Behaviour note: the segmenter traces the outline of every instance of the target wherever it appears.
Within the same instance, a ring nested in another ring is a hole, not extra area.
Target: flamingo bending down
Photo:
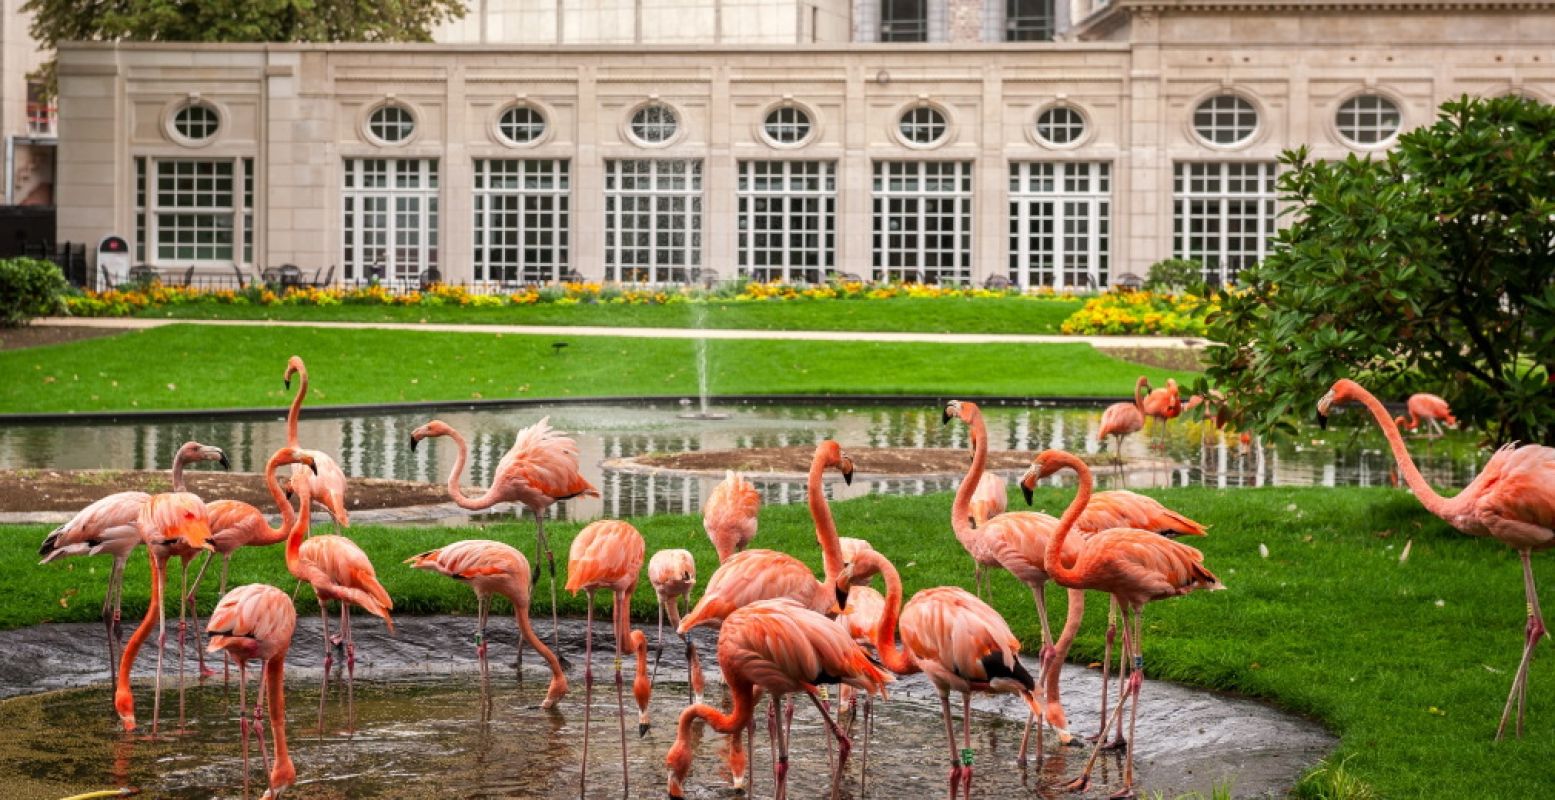
[[[447,482],[450,498],[463,509],[484,510],[505,502],[514,502],[530,509],[536,517],[535,582],[543,554],[550,579],[552,621],[552,651],[559,650],[559,624],[557,608],[555,560],[544,531],[544,510],[559,501],[579,496],[600,497],[599,492],[579,472],[578,449],[575,441],[550,427],[548,417],[519,432],[512,446],[498,463],[491,484],[481,496],[471,498],[463,493],[459,481],[468,457],[468,445],[463,435],[439,420],[433,420],[415,429],[409,437],[412,451],[423,438],[448,436],[456,443],[457,454]]]
[[[698,737],[693,724],[701,718],[717,732],[735,737],[753,721],[756,690],[767,692],[777,702],[785,695],[802,692],[808,695],[821,713],[832,736],[836,738],[841,756],[833,776],[832,797],[837,799],[851,743],[818,697],[820,684],[839,683],[867,693],[884,695],[884,687],[893,677],[873,664],[857,643],[837,623],[788,599],[758,601],[732,612],[724,619],[718,646],[718,662],[733,699],[733,708],[728,715],[706,704],[696,704],[680,712],[676,740],[666,757],[669,798],[684,798],[684,786]],[[787,736],[773,720],[769,727],[779,754],[774,765],[777,800],[785,799],[788,764]]]
[[[875,645],[882,664],[898,676],[924,672],[939,692],[951,757],[949,787],[952,800],[956,797],[958,788],[969,799],[973,767],[970,731],[970,697],[972,692],[1015,693],[1028,704],[1030,714],[1017,761],[1026,763],[1032,722],[1038,725],[1038,752],[1042,749],[1040,727],[1045,708],[1037,695],[1037,682],[1019,659],[1020,643],[998,612],[960,587],[936,587],[920,591],[903,607],[900,575],[888,559],[876,551],[860,554],[840,580],[857,587],[879,574],[888,586],[882,618],[875,629]],[[963,748],[957,749],[948,695],[955,690],[963,696]],[[894,642],[899,624],[904,650]]]
[[[492,593],[506,597],[512,605],[516,624],[521,636],[532,645],[550,667],[552,675],[542,709],[552,708],[567,691],[568,686],[560,660],[534,633],[529,617],[530,593],[530,564],[518,550],[504,543],[488,540],[465,540],[413,556],[404,561],[413,568],[432,571],[466,583],[474,590],[478,600],[477,653],[483,674],[487,672],[485,631]]]
[[[126,731],[132,731],[136,725],[133,694],[130,685],[130,678],[136,656],[154,626],[159,629],[159,642],[165,642],[165,615],[163,609],[163,593],[167,547],[178,545],[197,551],[208,547],[209,530],[205,506],[199,498],[189,493],[176,492],[152,495],[141,508],[136,525],[147,545],[152,575],[151,596],[145,616],[123,649],[116,681],[115,708]],[[162,652],[159,646],[157,662],[152,730],[156,729],[159,719]]]
[[[264,662],[253,713],[253,722],[263,755],[262,703],[267,688],[275,757],[265,798],[277,797],[295,782],[296,771],[287,749],[285,728],[284,679],[285,659],[295,631],[296,615],[292,601],[286,593],[270,585],[250,584],[241,586],[222,596],[212,613],[206,631],[210,638],[209,651],[224,651],[237,660],[240,674],[240,707],[239,718],[243,751],[245,788],[249,772],[249,728],[246,699],[246,666],[251,658]]]
[[[1057,522],[1052,516],[1031,512],[1010,512],[994,517],[978,528],[972,528],[968,507],[971,491],[984,473],[987,457],[987,438],[986,426],[978,406],[972,402],[951,400],[944,411],[944,421],[956,416],[969,426],[973,452],[972,464],[953,502],[951,524],[956,536],[980,564],[1006,570],[1031,589],[1042,634],[1042,661],[1046,664],[1055,651],[1046,605],[1045,587],[1049,578],[1045,563],[1047,546]],[[1047,688],[1046,718],[1066,745],[1071,739],[1055,679]],[[1076,590],[1068,592],[1068,609],[1062,642],[1067,647],[1083,617],[1084,593]]]
[[[1132,701],[1122,789],[1113,797],[1133,797],[1134,726],[1143,677],[1142,636],[1142,611],[1145,604],[1189,593],[1199,589],[1216,590],[1225,588],[1203,565],[1201,552],[1151,531],[1123,528],[1101,531],[1081,540],[1073,556],[1064,552],[1064,546],[1091,498],[1094,478],[1082,459],[1064,451],[1047,450],[1040,453],[1022,480],[1023,488],[1064,468],[1074,469],[1079,474],[1079,489],[1048,544],[1047,566],[1050,576],[1061,585],[1076,590],[1092,589],[1109,593],[1118,604],[1123,618],[1123,646],[1133,665],[1115,715],[1121,727],[1123,709],[1131,695]],[[1104,745],[1109,720],[1103,719],[1101,733],[1081,775],[1069,787],[1077,791],[1085,789],[1099,752]]]
[[[207,554],[188,589],[188,597],[191,607],[195,607],[195,595],[212,558],[219,554],[222,559],[219,580],[218,596],[225,596],[229,565],[232,555],[241,547],[265,547],[285,541],[289,537],[285,527],[272,528],[263,513],[249,503],[227,499],[211,501],[207,506],[212,534],[210,540],[213,551]],[[224,666],[228,660],[224,649]]]
[[[390,612],[393,607],[392,599],[377,579],[375,571],[366,554],[351,539],[336,535],[308,536],[311,520],[311,480],[298,480],[293,483],[302,513],[294,513],[283,493],[275,476],[276,469],[283,464],[308,464],[312,454],[298,448],[283,447],[268,460],[264,475],[266,485],[282,513],[282,527],[288,533],[285,554],[286,568],[295,578],[312,586],[319,605],[322,623],[321,633],[324,647],[323,680],[320,695],[320,722],[321,726],[334,647],[342,647],[347,673],[348,705],[353,695],[355,652],[349,609],[353,604],[382,619],[390,633],[394,630]],[[340,602],[339,636],[332,640],[329,634],[327,604],[332,599]]]
[[[1110,436],[1114,438],[1116,447],[1115,461],[1120,465],[1123,461],[1121,450],[1123,441],[1127,436],[1139,432],[1144,427],[1144,416],[1140,391],[1146,379],[1141,375],[1140,382],[1136,384],[1135,400],[1131,402],[1122,402],[1109,405],[1103,412],[1097,434],[1098,441]]]
[[[1177,383],[1174,379],[1168,379],[1164,388],[1151,390],[1147,395],[1143,392],[1149,386],[1148,379],[1144,376],[1140,376],[1136,383],[1135,401],[1143,415],[1161,420],[1163,437],[1165,433],[1165,424],[1182,413],[1183,405]]]
[[[1451,499],[1440,496],[1429,484],[1412,461],[1397,427],[1380,402],[1356,382],[1341,378],[1318,403],[1319,418],[1324,421],[1331,406],[1356,399],[1366,406],[1387,438],[1400,471],[1410,489],[1428,511],[1469,536],[1490,536],[1516,549],[1522,562],[1528,616],[1525,631],[1525,647],[1495,737],[1502,738],[1515,702],[1517,710],[1516,735],[1522,735],[1528,671],[1535,646],[1549,634],[1541,613],[1531,563],[1531,552],[1555,547],[1555,448],[1535,445],[1501,447],[1469,485]]]
[[[731,470],[726,472],[726,478],[713,488],[703,507],[703,520],[704,530],[716,549],[720,564],[734,553],[745,549],[757,533],[760,496],[754,485],[739,473]]]
[[[306,450],[313,460],[313,468],[305,468],[300,465],[294,466],[292,473],[293,483],[300,478],[310,481],[311,497],[328,511],[334,523],[342,527],[349,527],[349,517],[345,501],[348,482],[343,471],[332,457],[320,451]],[[299,356],[293,356],[289,359],[283,378],[283,384],[290,390],[292,376],[296,374],[299,378],[299,386],[288,412],[286,431],[286,448],[299,448],[298,427],[301,407],[308,390],[309,380],[305,364]],[[304,506],[305,513],[312,506]]]
[[[688,612],[690,608],[690,596],[696,581],[695,561],[691,553],[683,548],[657,551],[648,562],[648,577],[656,595],[659,612],[658,633],[654,666],[652,678],[656,678],[658,662],[663,652],[663,624],[667,607],[673,631],[678,630],[680,623],[679,603],[682,597],[686,598]],[[681,634],[685,648],[693,703],[703,703],[704,679],[695,647],[687,635]]]
[[[1395,424],[1414,432],[1422,421],[1428,424],[1434,436],[1439,437],[1443,435],[1442,423],[1455,428],[1458,424],[1447,402],[1437,395],[1426,393],[1415,393],[1408,398],[1407,405],[1408,419],[1402,416],[1395,418]]]
[[[144,542],[139,523],[140,513],[152,495],[144,492],[128,491],[106,496],[86,506],[70,520],[49,533],[39,548],[40,566],[63,557],[108,554],[114,558],[102,610],[108,644],[110,682],[116,681],[121,637],[119,628],[124,567],[132,551]],[[182,445],[173,457],[174,482],[182,486],[182,467],[186,460],[220,460],[224,468],[228,466],[225,455],[219,448],[209,447],[190,441]]]
[[[646,656],[646,636],[630,627],[630,598],[637,585],[646,546],[640,533],[631,524],[618,520],[598,520],[585,527],[572,542],[569,550],[567,591],[574,595],[585,590],[588,603],[584,672],[586,693],[582,769],[580,775],[580,798],[586,788],[589,717],[593,684],[592,661],[592,629],[594,593],[601,588],[612,592],[612,624],[616,649],[615,679],[620,727],[624,791],[629,794],[622,670],[622,653],[633,650],[637,657],[632,693],[639,708],[639,735],[644,736],[649,728],[648,708],[651,687]]]

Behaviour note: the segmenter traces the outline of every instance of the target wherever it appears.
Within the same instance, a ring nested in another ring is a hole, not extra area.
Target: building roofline
[[[504,54],[571,55],[636,53],[646,55],[668,55],[722,53],[727,54],[788,54],[798,51],[820,54],[837,53],[948,53],[957,54],[1018,53],[1064,51],[1127,51],[1128,43],[1066,41],[974,43],[819,43],[740,45],[644,44],[573,44],[561,45],[493,43],[483,44],[420,42],[345,42],[311,43],[272,42],[230,43],[188,42],[70,41],[58,43],[59,52],[143,51],[306,52],[402,52]]]
[[[1503,12],[1536,11],[1555,12],[1555,0],[1364,0],[1357,2],[1342,0],[1114,0],[1110,5],[1082,20],[1072,29],[1071,36],[1082,39],[1125,23],[1130,15],[1137,12],[1171,13],[1176,12],[1267,12],[1276,11],[1299,12],[1365,12],[1378,11],[1401,12]]]

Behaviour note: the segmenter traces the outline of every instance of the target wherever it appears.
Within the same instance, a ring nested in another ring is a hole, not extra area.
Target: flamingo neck
[[[730,674],[725,677],[733,699],[732,710],[726,714],[712,706],[704,704],[692,705],[681,712],[677,726],[677,742],[684,741],[691,742],[693,735],[692,726],[697,719],[704,720],[715,732],[726,735],[740,732],[751,722],[754,706],[754,686],[738,674]]]
[[[1134,395],[1134,404],[1143,414],[1144,410],[1144,402],[1145,394],[1144,390],[1148,383],[1148,378],[1142,375],[1137,380]]]
[[[903,591],[900,576],[893,564],[882,556],[875,555],[868,561],[877,565],[887,587],[884,610],[875,632],[875,646],[881,661],[888,670],[899,675],[913,674],[921,671],[915,661],[909,657],[896,645],[896,630],[899,619]]]
[[[276,540],[287,539],[285,559],[289,571],[296,575],[300,556],[300,547],[309,527],[310,521],[308,513],[296,514],[285,496],[274,473],[285,459],[284,453],[279,452],[267,462],[265,472],[265,483],[282,516],[282,526],[276,533]],[[294,488],[301,502],[301,508],[308,509],[310,501],[306,480],[294,480]]]
[[[271,788],[290,785],[295,778],[295,769],[288,752],[285,729],[285,708],[284,675],[286,650],[283,650],[265,662],[265,677],[274,747],[275,762],[271,775]]]
[[[823,478],[826,465],[819,453],[813,460],[807,479],[807,496],[809,508],[814,522],[816,534],[823,556],[823,570],[829,582],[840,573],[845,562],[833,517],[824,491]]]
[[[468,445],[466,440],[458,431],[449,427],[448,436],[456,443],[457,453],[447,483],[447,490],[452,500],[460,507],[469,510],[481,510],[489,507],[495,503],[486,502],[484,498],[470,498],[464,494],[460,485],[460,479],[468,458]],[[491,495],[491,489],[487,490],[487,497]]]
[[[1062,465],[1072,467],[1078,475],[1078,489],[1075,497],[1060,519],[1058,526],[1050,539],[1044,561],[1045,570],[1059,584],[1068,587],[1076,587],[1083,578],[1080,571],[1063,564],[1062,554],[1064,542],[1090,501],[1093,490],[1093,477],[1088,467],[1080,458],[1068,453],[1059,453],[1056,457]]]
[[[1354,398],[1363,404],[1377,422],[1387,440],[1400,472],[1411,491],[1428,511],[1439,517],[1446,518],[1454,513],[1451,502],[1439,495],[1423,477],[1409,453],[1397,426],[1380,401],[1364,388],[1357,386]]]
[[[652,686],[650,679],[647,638],[642,632],[633,630],[630,639],[630,643],[635,652],[636,660],[636,668],[633,687],[634,698],[641,712],[646,714],[651,697]]]
[[[184,479],[184,469],[187,459],[183,448],[180,448],[173,460],[171,470],[172,491],[177,492],[183,492],[187,491]]]
[[[973,457],[968,473],[958,488],[952,507],[952,524],[953,532],[964,548],[971,551],[973,541],[976,537],[975,528],[970,519],[970,502],[985,471],[988,449],[986,425],[980,412],[975,412],[972,420],[968,423],[973,447]]]
[[[128,731],[134,728],[134,702],[130,682],[130,675],[139,650],[158,622],[162,613],[164,572],[162,564],[153,549],[148,548],[151,572],[150,600],[144,618],[122,650],[115,694],[115,708]]]
[[[286,445],[290,448],[298,448],[298,426],[301,408],[308,389],[309,380],[307,371],[305,367],[301,367],[296,371],[299,383],[297,391],[289,408],[286,427]]]

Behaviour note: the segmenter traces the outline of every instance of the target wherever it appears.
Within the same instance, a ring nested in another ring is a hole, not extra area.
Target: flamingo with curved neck
[[[1331,406],[1353,400],[1363,403],[1382,429],[1408,487],[1426,509],[1466,535],[1493,537],[1517,550],[1522,562],[1527,613],[1524,651],[1495,735],[1500,740],[1516,707],[1516,735],[1522,736],[1528,670],[1535,646],[1549,634],[1542,616],[1531,563],[1531,552],[1555,548],[1555,449],[1539,445],[1505,446],[1498,450],[1469,485],[1452,498],[1443,498],[1429,485],[1411,458],[1396,424],[1379,401],[1353,380],[1339,379],[1317,404],[1320,420],[1325,424]]]
[[[952,529],[958,541],[974,560],[974,586],[981,597],[989,590],[987,569],[1003,567],[983,546],[981,541],[985,526],[974,525],[971,503],[985,472],[987,457],[987,438],[986,425],[976,403],[951,400],[942,414],[942,422],[947,423],[953,418],[959,418],[968,425],[970,441],[973,447],[972,461],[965,477],[961,482],[954,497],[951,514]]]
[[[335,523],[342,527],[349,527],[349,517],[345,501],[347,482],[344,472],[332,457],[320,451],[305,450],[314,459],[314,466],[307,469],[295,466],[292,472],[292,480],[305,479],[309,481],[312,497],[326,509]],[[299,379],[299,385],[288,412],[286,428],[286,447],[299,448],[298,426],[301,408],[309,386],[308,372],[302,359],[295,355],[289,358],[282,382],[289,389],[294,373]]]
[[[1150,531],[1128,528],[1115,528],[1094,533],[1079,542],[1078,549],[1065,560],[1065,544],[1091,499],[1094,480],[1089,468],[1078,456],[1058,450],[1045,450],[1037,456],[1021,482],[1029,502],[1034,482],[1066,468],[1077,471],[1080,486],[1049,541],[1046,564],[1051,577],[1062,586],[1078,590],[1091,589],[1105,592],[1113,596],[1123,616],[1123,651],[1132,657],[1132,670],[1116,712],[1117,725],[1121,725],[1123,709],[1132,698],[1122,789],[1117,796],[1129,796],[1133,786],[1134,723],[1137,718],[1139,692],[1143,682],[1142,631],[1142,609],[1147,603],[1187,594],[1198,589],[1215,590],[1225,588],[1203,565],[1200,551]],[[1068,787],[1076,791],[1085,789],[1100,750],[1105,745],[1108,723],[1106,719],[1082,775]]]

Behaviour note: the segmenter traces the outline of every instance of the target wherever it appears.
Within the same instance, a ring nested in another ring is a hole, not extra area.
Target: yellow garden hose
[[[130,787],[124,787],[116,789],[95,791],[69,796],[60,800],[94,800],[98,798],[105,798],[126,797],[138,794],[140,790]]]

